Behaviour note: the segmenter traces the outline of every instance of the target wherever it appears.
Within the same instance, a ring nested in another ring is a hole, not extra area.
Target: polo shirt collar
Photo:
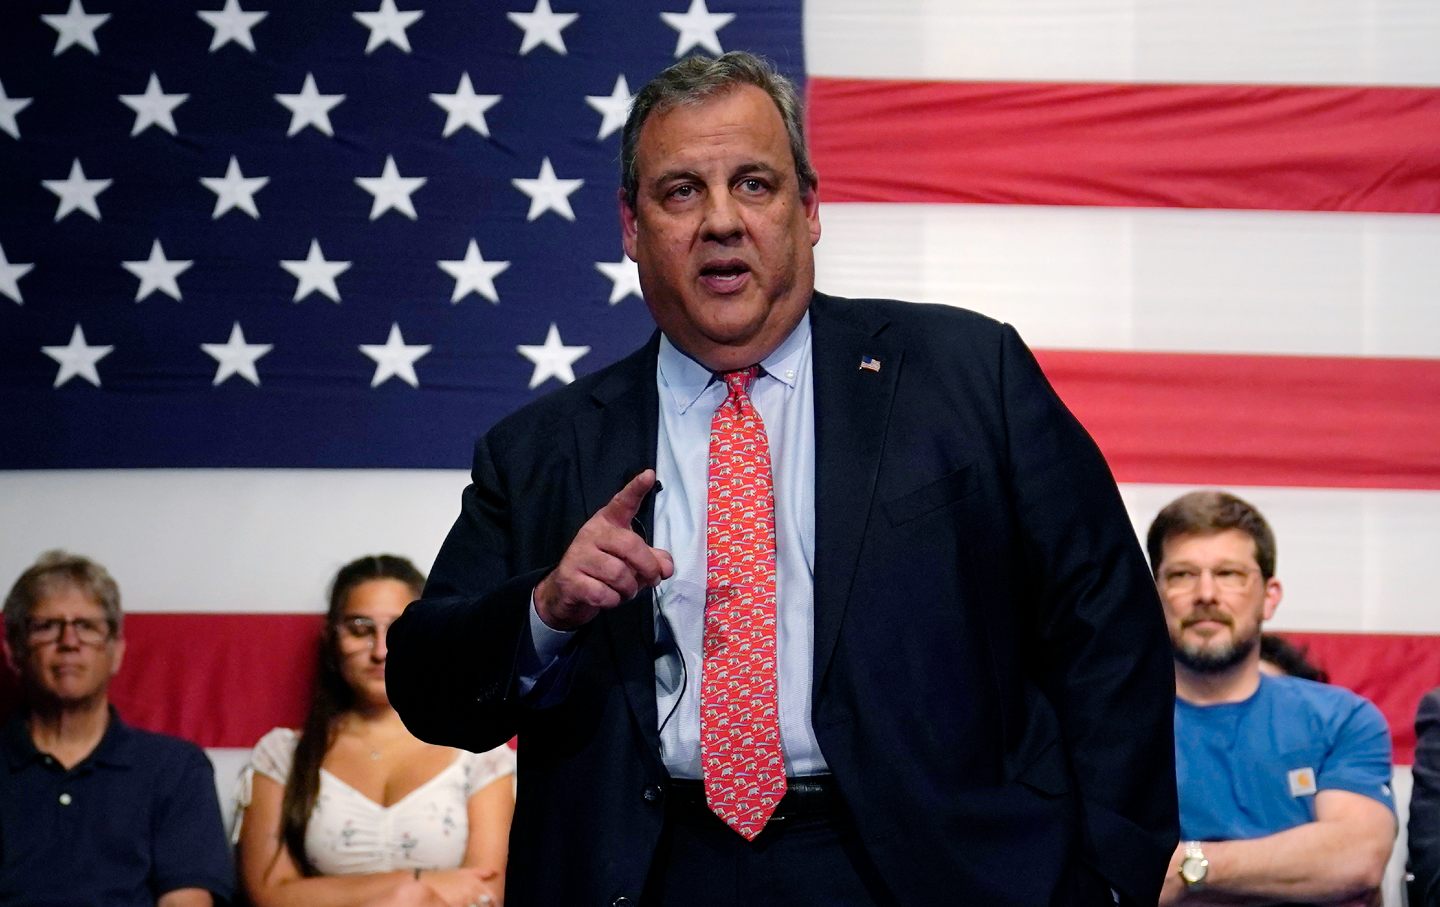
[[[41,757],[30,738],[25,720],[25,714],[21,712],[13,716],[0,731],[0,749],[9,767],[13,770],[18,770]]]
[[[74,767],[79,768],[90,763],[112,767],[130,767],[134,765],[134,740],[137,733],[121,720],[114,706],[108,705],[109,719],[105,732],[95,749]],[[26,713],[22,711],[5,724],[0,731],[0,750],[13,771],[43,758],[45,754],[36,748],[30,736],[26,721]]]

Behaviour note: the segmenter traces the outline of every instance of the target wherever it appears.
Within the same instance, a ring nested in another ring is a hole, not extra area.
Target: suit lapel
[[[848,303],[842,303],[817,293],[811,305],[816,461],[815,515],[816,521],[814,584],[815,643],[814,688],[818,694],[832,656],[850,593],[873,502],[879,466],[902,357],[901,348],[882,333],[888,322]],[[860,368],[863,361],[878,362],[877,369]]]
[[[659,336],[657,332],[645,347],[618,363],[591,394],[596,407],[575,420],[575,435],[585,512],[589,516],[605,504],[638,472],[654,466],[658,427],[658,398],[655,375]],[[627,700],[641,733],[650,744],[648,749],[658,762],[659,754],[654,664],[651,655],[654,640],[653,597],[648,591],[604,615],[598,622],[608,639]],[[638,517],[645,527],[653,527],[653,494],[646,502]]]

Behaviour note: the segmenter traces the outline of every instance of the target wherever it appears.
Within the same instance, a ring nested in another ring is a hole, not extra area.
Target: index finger
[[[628,527],[643,506],[644,500],[656,483],[656,475],[654,469],[647,468],[633,478],[601,509],[601,513],[618,525]]]

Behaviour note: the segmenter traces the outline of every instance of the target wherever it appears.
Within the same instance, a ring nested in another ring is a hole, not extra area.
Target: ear
[[[638,261],[637,255],[638,235],[638,221],[635,209],[630,205],[623,188],[617,191],[617,200],[619,211],[623,246],[626,255],[633,261]]]
[[[119,637],[113,643],[113,653],[112,664],[110,674],[112,678],[118,674],[122,663],[126,648],[126,643],[124,637]]]
[[[18,656],[12,647],[8,635],[0,634],[0,652],[3,652],[4,660],[8,665],[14,674],[20,675],[20,665]]]
[[[1265,582],[1265,595],[1263,603],[1263,620],[1268,621],[1272,618],[1283,596],[1283,588],[1278,578],[1272,576]]]
[[[809,231],[810,242],[813,248],[819,242],[821,235],[821,225],[819,215],[818,182],[811,185],[802,196],[802,202]]]

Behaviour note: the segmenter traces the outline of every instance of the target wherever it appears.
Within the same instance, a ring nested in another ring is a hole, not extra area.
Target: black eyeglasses
[[[32,644],[47,644],[59,641],[64,635],[66,626],[73,627],[78,641],[83,644],[92,645],[99,645],[109,640],[113,632],[109,620],[101,619],[77,618],[73,619],[53,618],[39,620],[31,619],[26,622],[28,642]]]

